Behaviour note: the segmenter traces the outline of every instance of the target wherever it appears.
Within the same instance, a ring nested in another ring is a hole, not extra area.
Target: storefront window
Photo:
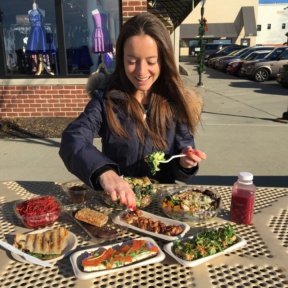
[[[68,73],[75,74],[88,74],[97,71],[98,68],[110,70],[113,70],[113,65],[115,45],[119,30],[120,23],[119,18],[119,5],[118,1],[108,0],[97,1],[95,0],[64,0],[63,11],[64,9],[65,38],[67,53]]]
[[[77,76],[90,74],[98,69],[107,69],[110,73],[113,69],[115,43],[119,33],[120,23],[120,1],[108,0],[1,0],[0,9],[2,16],[0,20],[0,48],[3,47],[5,52],[1,54],[0,64],[1,76],[14,77],[59,77],[72,75]]]
[[[49,1],[42,0],[36,1],[2,0],[1,9],[3,13],[3,35],[7,72],[8,75],[38,75],[45,73],[48,75],[54,75],[55,73],[57,44],[54,40],[57,33],[55,22],[55,18],[54,5]]]

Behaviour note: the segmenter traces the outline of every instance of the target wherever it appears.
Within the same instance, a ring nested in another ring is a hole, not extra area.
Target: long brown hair
[[[129,135],[121,125],[115,116],[114,109],[122,109],[135,125],[136,133],[141,143],[144,143],[145,135],[148,134],[153,144],[156,149],[164,150],[167,146],[167,128],[171,128],[176,118],[179,123],[186,123],[192,135],[196,132],[196,126],[199,121],[202,107],[202,103],[199,97],[193,92],[189,92],[184,86],[180,75],[176,66],[173,49],[169,33],[163,23],[155,16],[146,12],[137,15],[130,19],[123,25],[116,43],[116,66],[108,85],[106,105],[108,122],[111,129],[115,134],[129,139]],[[126,75],[124,65],[124,45],[128,38],[140,35],[148,35],[156,41],[161,70],[158,78],[148,93],[150,99],[149,110],[146,121],[143,116],[143,108],[133,95],[136,89]],[[123,94],[125,99],[121,102],[119,99],[115,100],[115,90]]]

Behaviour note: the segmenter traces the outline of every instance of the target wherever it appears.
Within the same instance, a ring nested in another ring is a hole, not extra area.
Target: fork
[[[186,154],[178,154],[180,155],[175,155],[170,157],[168,160],[162,161],[157,161],[160,163],[167,163],[174,159],[175,158],[177,158],[187,156]]]
[[[39,265],[46,267],[51,267],[54,265],[50,263],[42,260],[26,253],[18,249],[12,245],[8,244],[7,242],[1,241],[0,242],[0,246],[1,246],[6,249],[13,253],[17,254],[23,257],[28,261],[33,263]]]

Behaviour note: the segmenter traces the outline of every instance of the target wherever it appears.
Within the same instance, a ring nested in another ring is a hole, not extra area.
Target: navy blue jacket
[[[97,89],[84,110],[76,120],[69,124],[62,134],[62,139],[59,154],[68,170],[89,186],[95,188],[95,180],[107,165],[113,169],[120,175],[135,177],[147,176],[157,180],[161,183],[175,183],[175,179],[186,183],[197,172],[198,166],[191,169],[184,169],[180,167],[178,158],[168,163],[160,165],[160,171],[152,176],[148,166],[144,159],[145,156],[150,154],[154,149],[149,138],[145,139],[145,146],[140,143],[135,132],[134,125],[123,112],[117,110],[117,116],[121,124],[128,132],[132,139],[124,139],[114,135],[111,131],[107,122],[105,107],[105,92]],[[188,130],[186,125],[175,123],[174,128],[169,130],[168,135],[168,149],[164,151],[167,157],[180,153],[183,148],[190,145],[194,148],[194,138]],[[93,144],[93,139],[100,135],[102,142],[102,153]],[[123,97],[119,91],[118,98]]]

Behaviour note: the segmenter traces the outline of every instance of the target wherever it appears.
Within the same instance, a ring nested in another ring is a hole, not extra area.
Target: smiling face
[[[124,66],[126,74],[128,78],[136,88],[136,98],[139,100],[137,96],[146,95],[147,90],[148,91],[158,78],[160,74],[160,66],[158,52],[158,48],[156,43],[154,39],[147,35],[141,35],[137,36],[133,36],[127,39],[124,45]]]

